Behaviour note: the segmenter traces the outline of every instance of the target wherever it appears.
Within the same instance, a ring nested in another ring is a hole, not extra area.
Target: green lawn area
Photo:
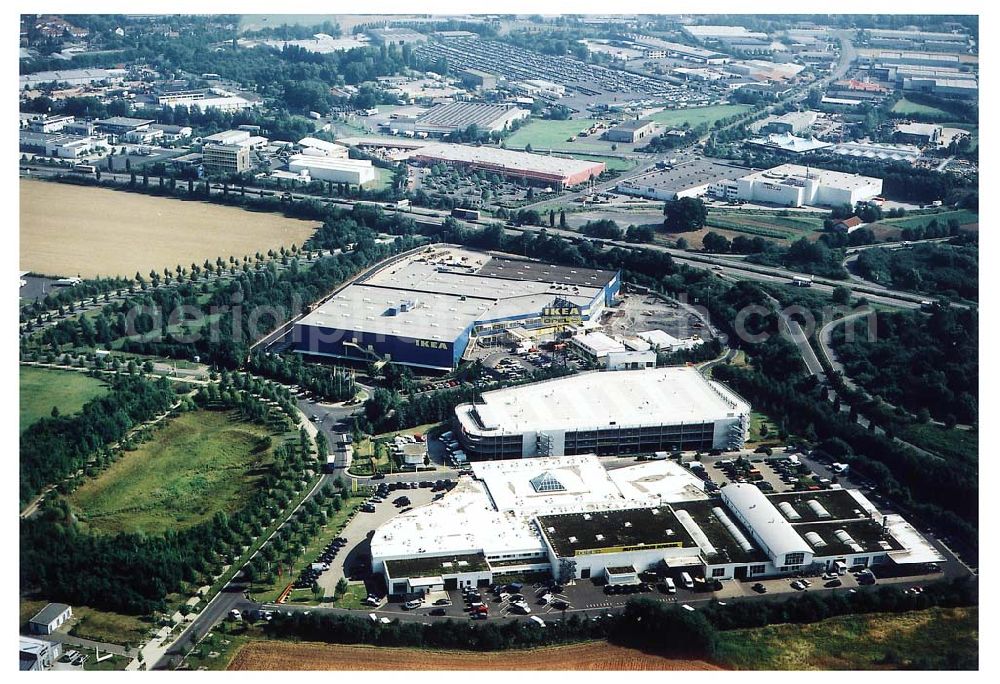
[[[276,441],[266,427],[241,421],[224,411],[198,410],[172,418],[145,443],[132,452],[128,452],[101,474],[87,481],[68,498],[83,523],[92,530],[102,532],[139,531],[152,534],[194,525],[209,519],[217,512],[235,510],[242,504],[253,485],[266,471]]]
[[[680,128],[686,124],[692,128],[706,122],[710,128],[719,120],[748,111],[752,108],[748,105],[732,104],[726,104],[680,109],[667,109],[652,115],[649,118],[659,124],[673,128]]]
[[[94,654],[87,653],[91,656],[83,665],[85,671],[123,671],[131,660],[121,656],[113,655],[109,658],[100,662],[95,661]],[[102,652],[102,658],[107,654]],[[75,650],[83,650],[79,648]]]
[[[749,437],[747,441],[747,445],[754,445],[763,442],[774,442],[779,441],[779,430],[778,426],[772,419],[760,412],[752,411],[750,418],[750,424]],[[763,426],[766,426],[765,434],[761,434]]]
[[[879,224],[891,226],[899,229],[921,227],[936,219],[939,224],[947,225],[948,221],[952,219],[957,219],[960,225],[978,223],[980,215],[964,209],[912,215],[896,219],[883,219],[878,222]]]
[[[572,154],[568,156],[573,158],[600,162],[604,162],[609,171],[627,171],[633,169],[637,164],[634,160],[615,157],[609,157],[597,155],[590,155]]]
[[[586,145],[587,143],[578,142],[568,143],[567,139],[589,128],[597,121],[592,119],[548,120],[534,120],[520,128],[505,140],[507,147],[521,149],[530,144],[535,151],[541,152],[550,148],[574,148],[578,145]],[[610,150],[610,143],[599,146],[591,146],[592,150]]]
[[[392,170],[379,167],[375,167],[376,175],[376,179],[374,183],[372,183],[369,189],[374,190],[383,190],[389,188],[392,183],[394,174]]]
[[[19,370],[19,419],[21,432],[37,420],[51,415],[53,406],[57,406],[61,415],[68,415],[78,412],[86,402],[107,392],[107,384],[83,373],[21,366]]]
[[[894,104],[891,111],[895,113],[904,114],[923,114],[946,117],[950,116],[949,113],[939,108],[916,103],[909,100],[904,97]]]
[[[914,662],[930,663],[931,669],[976,669],[978,661],[978,608],[934,609],[896,614],[883,613],[838,617],[806,625],[786,624],[761,628],[720,632],[715,661],[724,666],[744,670],[851,670],[896,669]]]
[[[208,633],[201,643],[191,652],[186,661],[190,669],[197,670],[222,671],[226,670],[233,658],[243,645],[255,638],[259,640],[263,636],[259,628],[248,627],[244,624],[236,624],[224,622]]]
[[[70,634],[81,638],[123,645],[128,644],[135,646],[146,641],[154,625],[141,617],[121,614],[73,605],[73,624],[70,629]]]
[[[706,220],[706,225],[711,228],[717,228],[750,235],[781,240],[796,240],[801,237],[808,236],[823,229],[823,218],[808,216],[778,216],[774,214],[756,213],[745,213],[737,211],[720,211],[711,209]]]
[[[368,607],[361,603],[366,599],[368,594],[366,586],[363,582],[350,583],[346,591],[334,601],[329,604],[334,607],[355,610],[362,610]]]
[[[963,461],[974,463],[978,461],[978,432],[970,430],[964,430],[954,429],[948,430],[941,426],[929,423],[925,424],[913,424],[899,431],[898,435],[901,439],[936,453],[947,459]]]

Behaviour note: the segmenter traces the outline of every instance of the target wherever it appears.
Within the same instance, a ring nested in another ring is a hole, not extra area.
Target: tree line
[[[168,410],[176,400],[176,396],[168,381],[164,377],[154,382],[143,377],[124,375],[97,375],[111,384],[109,393],[86,403],[78,414],[71,416],[54,416],[37,420],[20,435],[20,500],[23,504],[39,493],[44,486],[58,482],[86,465],[88,457],[105,445],[120,440],[134,427]]]
[[[225,564],[231,564],[289,504],[306,479],[306,469],[312,462],[312,456],[301,441],[297,443],[283,443],[274,448],[272,461],[243,507],[234,513],[217,512],[210,521],[182,530],[169,530],[160,535],[137,533],[93,534],[80,529],[64,500],[52,497],[38,516],[21,521],[20,538],[20,584],[23,591],[32,591],[52,600],[128,614],[146,615],[167,609],[167,595],[188,590],[200,584],[210,584]],[[213,401],[201,390],[197,397],[197,404],[239,410],[241,401],[228,404],[229,394],[224,392]]]

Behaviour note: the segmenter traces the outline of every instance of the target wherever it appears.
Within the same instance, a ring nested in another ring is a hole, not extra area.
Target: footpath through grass
[[[275,439],[266,427],[242,421],[225,411],[198,410],[171,418],[135,451],[127,452],[104,472],[82,485],[67,498],[83,524],[93,531],[112,533],[125,531],[155,534],[192,526],[208,520],[219,511],[233,511],[240,507],[271,462]]]
[[[85,403],[106,393],[107,385],[100,380],[79,372],[45,369],[26,366],[19,366],[19,419],[21,432],[39,419],[51,416],[53,406],[58,407],[60,415],[67,416],[80,411]]]
[[[715,661],[723,666],[749,670],[848,670],[897,669],[910,666],[922,669],[976,669],[978,660],[978,608],[933,609],[896,614],[883,613],[838,617],[806,625],[793,624],[775,625],[761,628],[720,632]]]

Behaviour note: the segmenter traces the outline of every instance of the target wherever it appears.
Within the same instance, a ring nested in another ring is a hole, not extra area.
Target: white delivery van
[[[682,572],[680,575],[681,582],[685,588],[692,589],[694,588],[694,584],[692,579],[690,575],[686,572]]]
[[[671,594],[677,593],[676,586],[672,578],[668,577],[664,579],[664,584],[666,588],[666,593]]]

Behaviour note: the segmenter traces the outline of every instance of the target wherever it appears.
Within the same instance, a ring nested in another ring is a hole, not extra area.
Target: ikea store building
[[[590,320],[615,301],[621,282],[620,272],[552,265],[511,255],[483,252],[440,244],[393,259],[344,288],[296,323],[293,337],[296,351],[304,354],[365,361],[383,359],[415,367],[442,370],[454,369],[471,343],[480,338],[494,337],[514,328],[539,333]]]

